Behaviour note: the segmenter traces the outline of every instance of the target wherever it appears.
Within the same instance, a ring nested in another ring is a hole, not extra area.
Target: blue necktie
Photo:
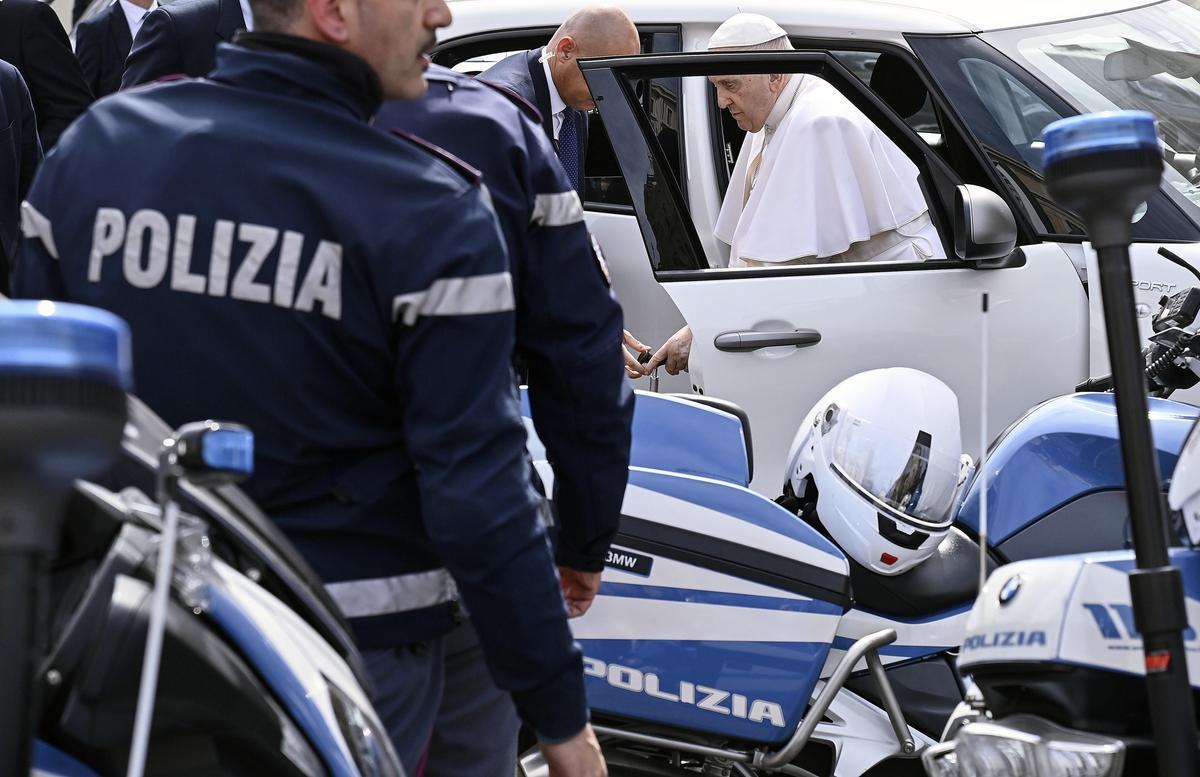
[[[579,117],[576,111],[568,108],[563,113],[563,122],[559,132],[558,145],[558,154],[562,165],[573,187],[578,190],[580,186],[579,144],[577,122]]]

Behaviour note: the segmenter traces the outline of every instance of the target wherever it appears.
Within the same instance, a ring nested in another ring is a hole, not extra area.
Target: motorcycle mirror
[[[211,486],[239,483],[253,474],[254,435],[250,429],[240,424],[210,420],[187,424],[179,428],[174,435],[174,463],[183,478],[198,485]]]

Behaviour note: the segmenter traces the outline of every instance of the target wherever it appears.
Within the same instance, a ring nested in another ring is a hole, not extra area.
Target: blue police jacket
[[[374,125],[385,131],[398,129],[422,136],[481,171],[504,233],[516,288],[517,348],[529,370],[529,396],[534,425],[554,468],[554,502],[558,538],[557,557],[560,564],[585,571],[599,571],[618,524],[628,472],[633,395],[623,371],[621,309],[610,291],[602,257],[593,253],[579,198],[562,169],[542,128],[537,109],[513,93],[435,64],[425,73],[429,87],[424,99],[384,103]]]
[[[525,438],[510,363],[514,342],[514,297],[503,239],[479,180],[409,141],[375,131],[366,122],[380,105],[379,81],[362,60],[336,49],[286,36],[255,33],[221,47],[211,80],[182,80],[124,91],[100,101],[70,128],[41,168],[23,209],[23,242],[14,286],[20,296],[68,300],[110,309],[130,322],[137,392],[172,425],[201,418],[231,419],[251,425],[257,436],[256,470],[245,489],[277,521],[322,576],[365,649],[389,647],[446,633],[457,621],[455,585],[480,636],[492,675],[541,737],[571,737],[586,723],[581,654],[571,637],[524,450]]]

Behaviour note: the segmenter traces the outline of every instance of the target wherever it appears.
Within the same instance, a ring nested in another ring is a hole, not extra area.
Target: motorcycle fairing
[[[992,574],[968,618],[959,664],[964,673],[1022,664],[1077,666],[1107,672],[1141,676],[1145,674],[1142,638],[1134,625],[1128,575],[1136,567],[1132,552],[1118,551],[1091,555],[1029,560],[1004,566]],[[1176,550],[1171,553],[1172,562],[1183,574],[1189,624],[1200,624],[1200,551]],[[1200,687],[1200,637],[1190,628],[1185,636],[1189,673],[1194,687]]]
[[[32,770],[30,777],[100,777],[96,773],[65,753],[41,740],[35,740],[33,749]]]
[[[740,421],[735,415],[673,396],[637,391],[633,421],[630,466],[666,471],[715,479],[741,486],[748,486],[750,479],[750,462]],[[546,458],[545,450],[533,427],[527,389],[521,389],[522,411],[529,436],[529,452],[534,461]]]
[[[1080,393],[1054,398],[1033,408],[998,437],[987,454],[989,541],[996,546],[1060,507],[1083,496],[1107,490],[1124,491],[1125,484],[1113,394]],[[1187,435],[1200,413],[1197,407],[1169,400],[1149,398],[1149,417],[1162,478],[1169,479]],[[977,473],[961,508],[958,522],[979,533],[980,481]]]
[[[821,677],[830,674],[846,650],[859,638],[886,628],[896,630],[897,640],[879,650],[881,661],[886,665],[934,655],[956,649],[961,643],[970,609],[969,604],[921,619],[903,619],[853,608],[843,616]]]
[[[659,723],[723,738],[773,744],[787,740],[804,713],[849,599],[848,564],[834,545],[787,511],[744,487],[724,481],[632,467],[623,508],[623,518],[596,601],[586,615],[571,622],[583,649],[589,702],[596,713],[620,719]]]
[[[373,709],[348,665],[306,622],[269,593],[218,559],[214,559],[207,592],[209,603],[207,612],[236,645],[248,656],[281,703],[287,709],[335,777],[356,777],[359,771],[337,719],[329,689],[332,685],[351,701],[371,724],[374,732],[384,732],[383,726],[374,717]]]

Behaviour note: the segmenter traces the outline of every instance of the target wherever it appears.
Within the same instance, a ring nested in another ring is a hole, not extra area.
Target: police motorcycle
[[[317,578],[267,519],[232,483],[247,476],[252,465],[253,436],[245,427],[209,421],[172,430],[127,392],[130,376],[128,330],[118,318],[92,308],[46,302],[0,301],[0,579],[0,684],[7,698],[0,708],[0,773],[61,777],[107,777],[111,775],[289,775],[295,777],[402,777],[403,772],[365,692],[365,677],[349,633]]]
[[[792,446],[782,496],[773,502],[751,491],[750,426],[740,407],[709,397],[638,393],[629,480],[622,520],[595,605],[572,626],[584,650],[589,698],[613,775],[747,774],[898,775],[923,773],[913,756],[938,740],[967,687],[955,663],[984,562],[991,568],[1013,556],[1126,547],[1127,519],[1112,395],[1072,394],[1041,404],[1001,434],[988,453],[991,544],[982,560],[976,529],[982,489],[968,457],[962,456],[956,395],[944,383],[915,369],[891,368],[854,375],[825,395],[806,416]],[[1152,415],[1160,460],[1168,475],[1198,409],[1155,398]],[[1171,357],[1179,373],[1159,368],[1161,393],[1188,380],[1182,369],[1200,365],[1190,348],[1176,348]],[[554,478],[525,407],[533,457],[549,490]],[[536,752],[522,760],[526,777],[543,774]],[[1085,515],[1106,531],[1080,531]],[[1165,303],[1156,320],[1167,322],[1174,307]],[[1195,321],[1170,318],[1194,331]]]
[[[1135,552],[1101,553],[1022,561],[998,569],[989,577],[970,615],[959,665],[975,686],[947,728],[946,742],[927,750],[922,757],[930,776],[965,777],[1001,772],[1034,777],[1195,774],[1200,768],[1195,711],[1200,683],[1200,659],[1194,626],[1200,613],[1200,438],[1192,428],[1171,479],[1168,497],[1173,527],[1186,547],[1167,552],[1167,531],[1141,416],[1136,383],[1127,379],[1117,398],[1133,399],[1122,414],[1122,452],[1129,481]],[[1076,118],[1046,130],[1048,157],[1052,196],[1076,202],[1094,230],[1105,231],[1122,224],[1137,203],[1137,191],[1155,184],[1161,167],[1152,119],[1135,114]],[[1104,292],[1107,323],[1110,351],[1123,359],[1124,374],[1134,374],[1135,322],[1127,289],[1114,282]],[[1106,282],[1128,280],[1127,233],[1109,231]],[[1102,177],[1118,178],[1132,190],[1110,189],[1122,203],[1101,205],[1097,190]],[[1141,480],[1140,497],[1131,486]]]
[[[1166,671],[1172,658],[1165,653],[1145,653],[1129,580],[1137,566],[1133,552],[1120,550],[1021,560],[992,571],[968,617],[957,668],[966,676],[967,696],[948,721],[942,743],[926,750],[921,757],[930,777],[966,777],[1002,773],[1025,777],[1129,777],[1175,773],[1162,767],[1156,754],[1150,702],[1144,687],[1147,673]],[[1182,576],[1187,624],[1200,623],[1200,422],[1192,423],[1172,472],[1168,494],[1173,544],[1169,562]],[[1186,665],[1194,704],[1200,704],[1200,638],[1191,624],[1185,631]],[[1104,532],[1105,510],[1093,513],[1096,525]],[[1176,307],[1165,300],[1156,320]],[[1177,341],[1195,335],[1190,326]],[[1185,356],[1187,369],[1197,369],[1193,360]]]
[[[922,756],[930,777],[965,777],[1006,773],[1020,777],[1137,777],[1172,774],[1156,766],[1151,710],[1144,687],[1146,674],[1166,668],[1162,656],[1146,657],[1130,594],[1129,576],[1136,566],[1131,552],[1116,551],[1015,562],[991,573],[968,619],[958,668],[970,679],[967,700],[948,722],[945,743],[927,749]],[[1171,505],[1183,507],[1192,532],[1200,515],[1200,481],[1195,476],[1200,444],[1194,437],[1182,455],[1171,491]],[[1170,563],[1182,572],[1189,623],[1200,623],[1200,533],[1190,534],[1191,548],[1173,550]],[[1191,627],[1186,634],[1186,663],[1195,703],[1200,703],[1200,641]],[[1191,470],[1186,498],[1176,487],[1186,468]]]
[[[955,662],[984,569],[1017,559],[1127,547],[1129,512],[1113,396],[1092,392],[1053,399],[1033,409],[996,439],[977,475],[961,455],[956,398],[944,383],[912,370],[888,369],[849,378],[819,401],[796,433],[782,498],[772,502],[750,491],[749,422],[740,408],[712,397],[639,394],[625,512],[595,605],[573,628],[585,652],[589,699],[613,774],[703,774],[898,775],[923,773],[912,756],[939,738],[955,705],[972,689]],[[1189,290],[1163,300],[1155,319],[1156,339],[1142,357],[1152,393],[1149,416],[1160,474],[1169,477],[1198,409],[1165,399],[1172,390],[1192,385],[1200,371],[1194,340],[1200,292]],[[1013,629],[1002,638],[1018,649],[1054,641],[1045,632]],[[554,475],[530,425],[531,453],[549,490]],[[984,555],[978,545],[984,494],[991,523]],[[543,773],[536,753],[521,761],[527,777]],[[1104,389],[1111,379],[1096,379],[1080,389]]]

